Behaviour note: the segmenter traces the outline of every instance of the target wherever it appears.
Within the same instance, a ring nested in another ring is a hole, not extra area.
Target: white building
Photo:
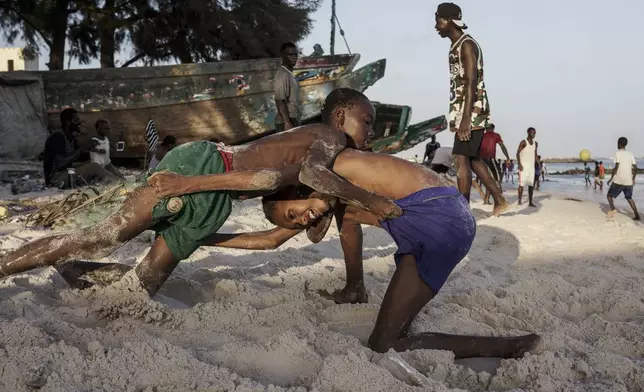
[[[37,71],[38,69],[39,60],[37,55],[32,59],[26,59],[22,52],[25,51],[21,48],[0,48],[0,72],[15,71],[23,70],[30,71]]]

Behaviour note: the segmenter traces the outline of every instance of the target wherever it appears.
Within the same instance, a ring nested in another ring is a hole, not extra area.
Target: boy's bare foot
[[[368,301],[368,296],[363,285],[357,288],[347,286],[345,288],[337,290],[332,293],[330,293],[325,290],[318,290],[318,293],[322,296],[329,299],[334,300],[338,304],[343,304],[350,303],[348,304],[367,303]]]
[[[536,205],[532,203],[529,203],[529,206],[532,207],[536,207]]]
[[[521,358],[525,353],[530,352],[537,353],[543,349],[543,339],[539,335],[533,334],[515,337],[513,342],[514,348],[512,351],[512,358]]]
[[[640,221],[640,217],[641,216],[637,215],[633,217],[633,220],[636,221]]]
[[[495,205],[492,212],[494,216],[499,216],[503,213],[511,208],[511,206],[507,201],[503,200],[503,201],[499,203],[495,203]]]

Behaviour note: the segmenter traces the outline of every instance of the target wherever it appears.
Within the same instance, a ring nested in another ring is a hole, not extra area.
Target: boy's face
[[[325,200],[314,198],[300,200],[282,200],[274,202],[274,207],[269,218],[277,225],[284,228],[295,229],[304,229],[309,227],[326,212],[331,208]]]
[[[375,111],[370,101],[362,98],[355,102],[353,106],[348,109],[338,109],[336,112],[336,120],[340,130],[346,134],[350,138],[349,143],[353,147],[359,150],[367,149],[368,144],[375,135],[373,128],[373,124],[375,117]]]
[[[97,128],[97,132],[98,136],[102,137],[106,136],[109,131],[111,130],[111,126],[109,122],[100,122]]]

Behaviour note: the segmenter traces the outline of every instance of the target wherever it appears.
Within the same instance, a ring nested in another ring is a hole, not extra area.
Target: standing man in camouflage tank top
[[[462,31],[468,27],[463,22],[460,7],[452,3],[443,3],[438,6],[435,16],[436,23],[435,27],[441,37],[450,39],[452,43],[449,54],[450,78],[451,78],[450,93],[449,122],[450,130],[455,133],[453,152],[456,157],[458,170],[458,189],[469,202],[472,183],[472,169],[491,194],[495,201],[493,213],[498,216],[509,207],[499,187],[490,174],[485,164],[479,156],[479,152],[484,132],[491,125],[489,104],[483,76],[483,57],[481,48],[473,38]]]

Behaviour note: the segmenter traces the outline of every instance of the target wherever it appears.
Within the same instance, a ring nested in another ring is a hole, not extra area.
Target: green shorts
[[[224,223],[231,213],[232,205],[228,191],[208,191],[163,199],[154,206],[152,214],[152,229],[162,235],[173,254],[178,260],[186,259],[198,248],[207,237],[216,232]],[[223,159],[215,143],[204,141],[198,141],[179,145],[168,152],[156,168],[155,172],[165,170],[184,175],[202,175],[222,173],[226,172],[226,167]]]

